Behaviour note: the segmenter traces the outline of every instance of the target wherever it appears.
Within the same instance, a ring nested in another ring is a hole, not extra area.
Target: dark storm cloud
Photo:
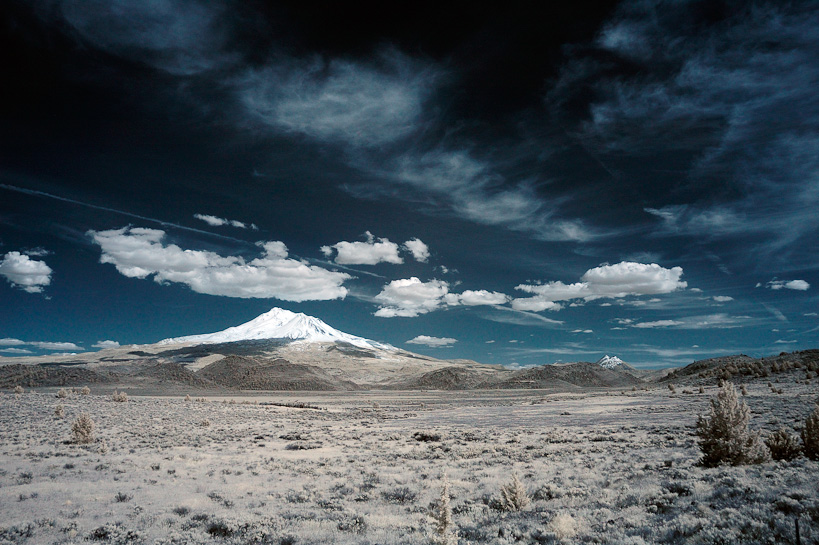
[[[814,92],[819,78],[819,11],[812,2],[740,2],[706,3],[694,1],[673,3],[643,0],[624,3],[591,48],[576,49],[548,98],[547,105],[568,115],[579,107],[586,112],[572,129],[591,148],[599,150],[608,162],[630,157],[653,160],[673,155],[687,158],[683,180],[675,182],[672,175],[656,174],[654,184],[678,187],[676,192],[661,194],[647,211],[659,217],[666,232],[727,238],[760,233],[767,242],[761,248],[772,251],[791,247],[794,243],[816,235],[819,219],[815,211],[819,198],[819,96]],[[584,103],[581,93],[594,98]]]

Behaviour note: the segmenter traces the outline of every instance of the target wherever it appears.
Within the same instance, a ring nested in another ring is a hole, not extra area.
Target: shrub
[[[782,460],[789,461],[795,459],[801,454],[802,449],[797,437],[785,428],[782,428],[770,434],[765,440],[765,444],[770,449],[771,457],[775,460]]]
[[[84,386],[80,391],[81,394],[84,395],[90,395],[91,391],[89,387],[88,386]]]
[[[524,486],[519,479],[516,473],[513,473],[511,482],[501,487],[501,505],[504,511],[519,511],[525,508],[530,502],[529,496]]]
[[[89,414],[83,412],[75,419],[72,425],[72,432],[75,443],[86,444],[94,442],[94,423]]]
[[[68,393],[65,389],[61,389],[57,392],[56,396],[57,398],[62,399],[66,398],[68,397]]]
[[[116,402],[127,402],[128,400],[128,396],[126,392],[118,392],[115,390],[112,395],[112,400]]]
[[[24,391],[23,387],[19,385],[16,385],[14,389],[14,393],[20,395],[18,394],[22,394]]]
[[[807,419],[801,433],[801,437],[805,456],[812,460],[819,460],[819,408],[818,406]]]
[[[452,520],[452,511],[450,503],[450,484],[446,474],[444,473],[440,497],[431,514],[435,524],[435,533],[432,539],[434,545],[457,545],[457,538]]]
[[[54,415],[57,418],[63,418],[64,416],[64,407],[62,404],[58,404],[55,408]]]
[[[744,401],[739,400],[733,384],[726,382],[721,387],[716,398],[711,398],[711,407],[709,416],[699,415],[696,426],[696,434],[700,439],[699,444],[704,455],[701,461],[703,465],[711,467],[724,463],[739,465],[761,463],[770,459],[770,452],[760,437],[759,433],[749,431],[750,411]]]

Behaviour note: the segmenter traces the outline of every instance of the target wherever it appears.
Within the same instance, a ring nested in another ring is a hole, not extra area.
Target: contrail
[[[48,198],[93,209],[109,212],[140,220],[152,222],[164,226],[206,235],[245,244],[251,244],[249,242],[236,238],[178,224],[144,216],[112,208],[92,204],[68,198],[37,190],[28,189],[0,183],[0,189],[3,189],[28,195]]]

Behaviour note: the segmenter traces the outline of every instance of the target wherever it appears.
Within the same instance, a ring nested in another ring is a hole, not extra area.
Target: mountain
[[[610,356],[606,355],[596,362],[596,364],[606,369],[611,369],[615,368],[624,364],[622,360],[616,356]]]
[[[269,311],[248,322],[218,332],[165,339],[156,344],[163,345],[186,344],[203,344],[228,343],[243,341],[278,339],[300,340],[308,342],[339,342],[366,349],[395,350],[392,346],[352,335],[339,331],[317,318],[300,313],[296,313],[280,308],[274,308]]]

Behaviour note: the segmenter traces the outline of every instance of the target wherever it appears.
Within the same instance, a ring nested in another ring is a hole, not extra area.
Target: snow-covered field
[[[108,390],[57,398],[55,390],[0,394],[0,543],[125,543],[416,544],[434,541],[433,509],[440,496],[444,472],[451,483],[452,518],[459,543],[600,543],[637,545],[647,543],[796,543],[797,520],[803,544],[819,543],[819,463],[803,459],[742,467],[701,468],[696,464],[700,454],[692,431],[698,413],[704,412],[716,389],[674,394],[658,387],[650,391],[620,391],[562,394],[539,391],[302,393],[274,393],[187,401],[181,397],[132,397],[126,402],[114,402]],[[770,430],[785,424],[798,429],[813,408],[818,393],[815,383],[781,385],[783,394],[774,393],[763,383],[749,385],[746,400],[753,412],[753,427]],[[517,474],[532,500],[522,511],[503,510],[500,489]],[[86,446],[72,442],[71,424],[82,411],[90,414],[96,425],[96,441]],[[319,408],[288,407],[297,400]],[[63,418],[53,415],[58,404],[65,406]]]

